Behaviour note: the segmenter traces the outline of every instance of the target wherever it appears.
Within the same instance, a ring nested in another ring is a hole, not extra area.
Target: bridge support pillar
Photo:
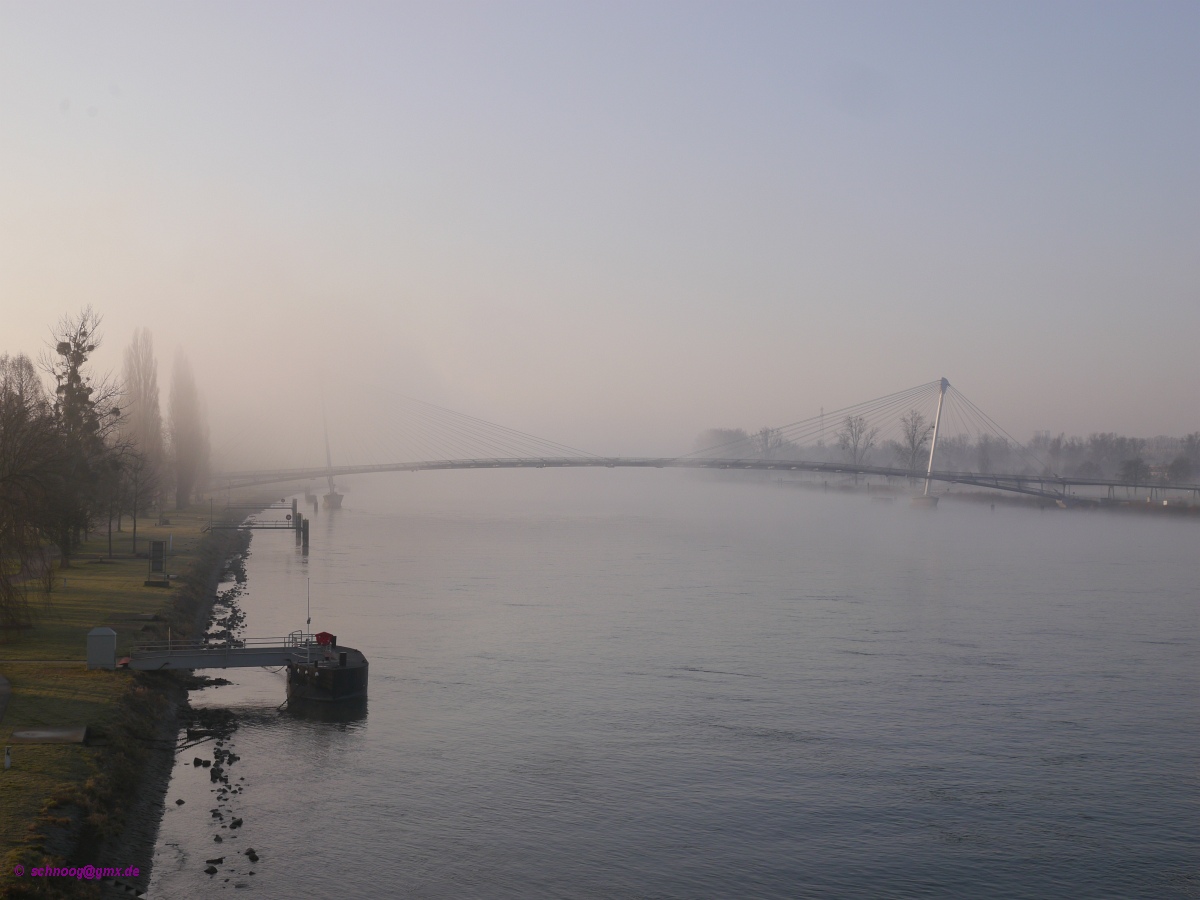
[[[948,380],[943,377],[940,381],[940,390],[931,443],[931,447],[923,493],[923,495],[928,497],[934,460],[940,425],[940,418],[946,392],[949,386]]]

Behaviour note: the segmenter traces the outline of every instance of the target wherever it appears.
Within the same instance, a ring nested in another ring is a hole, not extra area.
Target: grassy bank
[[[84,858],[121,829],[150,748],[162,746],[163,724],[183,695],[183,680],[173,675],[86,670],[86,633],[103,624],[118,634],[118,656],[125,655],[135,641],[194,636],[203,624],[223,562],[245,538],[232,530],[208,532],[209,511],[198,509],[171,513],[169,526],[139,522],[138,549],[144,554],[151,538],[169,541],[168,572],[176,576],[170,589],[145,586],[148,560],[133,555],[131,532],[114,534],[111,558],[107,534],[91,536],[69,567],[58,572],[53,593],[36,601],[40,612],[35,627],[17,635],[7,634],[0,648],[0,673],[11,683],[11,698],[0,728],[0,744],[12,746],[12,769],[0,775],[0,897],[51,896],[100,896],[101,885],[68,879],[33,880],[13,877],[13,867],[69,864],[124,865],[130,861]],[[10,744],[13,730],[53,725],[88,725],[89,745]]]

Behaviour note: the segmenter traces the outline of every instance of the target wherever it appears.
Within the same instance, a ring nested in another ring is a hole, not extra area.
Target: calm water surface
[[[227,807],[246,821],[238,832],[220,828],[208,772],[190,763],[212,745],[180,754],[157,847],[151,896],[509,897],[1200,897],[1200,614],[1197,522],[944,503],[934,514],[855,495],[699,479],[677,472],[600,471],[405,473],[354,482],[344,510],[315,517],[307,561],[286,533],[258,532],[252,542],[244,607],[249,636],[284,634],[304,625],[306,584],[311,578],[313,626],[365,651],[372,666],[366,715],[325,723],[283,712],[284,676],[263,669],[224,672],[237,684],[193,694],[193,704],[231,707],[240,717],[231,782],[245,787]],[[217,876],[204,875],[205,858],[222,857]]]

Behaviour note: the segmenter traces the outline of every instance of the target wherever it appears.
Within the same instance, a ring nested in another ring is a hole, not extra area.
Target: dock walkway
[[[292,664],[310,664],[324,658],[326,650],[313,636],[297,632],[285,637],[250,639],[235,641],[223,646],[215,646],[201,642],[185,641],[172,641],[143,644],[132,649],[127,665],[129,669],[152,671],[164,670],[275,666]]]

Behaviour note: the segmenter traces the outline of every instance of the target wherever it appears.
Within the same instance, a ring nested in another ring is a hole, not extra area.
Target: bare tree
[[[1088,461],[1094,463],[1098,471],[1107,474],[1120,471],[1125,462],[1142,457],[1145,446],[1145,440],[1122,436],[1112,433],[1094,433],[1087,439],[1087,449]]]
[[[50,404],[32,363],[24,354],[13,357],[0,356],[0,629],[22,628],[32,624],[32,612],[28,601],[29,587],[41,580],[45,590],[49,590],[51,571],[45,536],[52,529],[54,505],[61,490],[62,475],[66,467]]]
[[[1119,469],[1119,475],[1122,480],[1133,483],[1135,489],[1139,484],[1149,482],[1151,475],[1150,468],[1142,458],[1139,456],[1122,462]]]
[[[132,518],[132,553],[137,554],[137,529],[139,512],[145,513],[160,495],[161,483],[161,469],[151,464],[146,456],[135,449],[131,449],[126,455],[124,471],[125,481],[124,499]]]
[[[750,439],[753,455],[763,459],[774,459],[785,443],[782,433],[779,429],[764,427],[754,434]]]
[[[105,508],[102,487],[109,450],[107,442],[119,421],[120,410],[116,403],[119,392],[117,386],[105,378],[97,378],[89,371],[88,360],[100,344],[101,317],[89,305],[76,316],[64,316],[52,331],[52,339],[47,353],[43,355],[42,366],[56,381],[52,413],[67,461],[54,507],[55,530],[54,541],[60,551],[60,565],[66,569],[82,532],[89,528],[93,517]]]
[[[926,454],[929,440],[933,429],[932,424],[927,422],[924,416],[915,409],[911,410],[901,418],[902,439],[898,446],[902,463],[909,472],[914,473],[919,471],[922,461]]]
[[[992,470],[992,448],[993,442],[990,436],[986,434],[982,434],[978,437],[977,444],[977,469],[980,474],[989,474]]]
[[[1191,480],[1194,469],[1193,463],[1189,457],[1181,454],[1173,459],[1169,465],[1166,474],[1168,481],[1176,483],[1183,483]]]
[[[1183,454],[1195,464],[1200,466],[1200,432],[1194,432],[1185,436],[1182,441]]]
[[[121,448],[106,455],[99,469],[98,494],[105,513],[107,528],[107,554],[110,559],[114,555],[113,540],[113,520],[118,518],[122,507],[124,471],[124,454]]]
[[[204,407],[189,364],[181,350],[176,357],[172,377],[169,405],[170,435],[176,485],[176,508],[183,509],[190,504],[195,491],[207,471],[209,451],[209,439]]]
[[[870,451],[874,448],[879,429],[870,427],[863,416],[847,416],[837,436],[839,448],[848,461],[855,466],[865,464]]]

